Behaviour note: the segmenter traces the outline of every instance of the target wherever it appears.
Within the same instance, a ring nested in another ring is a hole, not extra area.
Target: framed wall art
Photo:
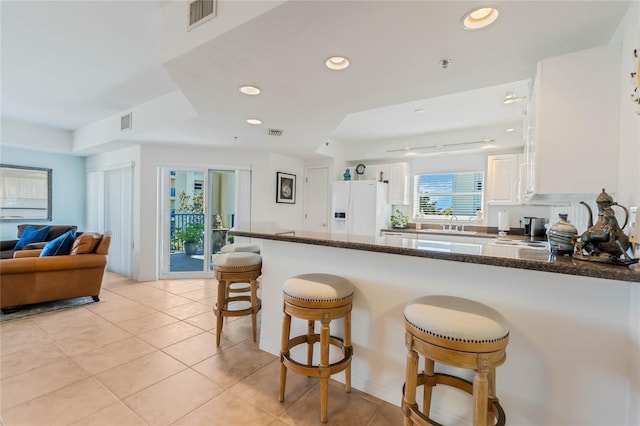
[[[52,220],[52,169],[0,164],[0,220],[22,220],[31,219]]]
[[[282,172],[277,172],[277,182],[276,186],[277,190],[276,197],[276,203],[284,203],[295,204],[296,200],[296,175]]]

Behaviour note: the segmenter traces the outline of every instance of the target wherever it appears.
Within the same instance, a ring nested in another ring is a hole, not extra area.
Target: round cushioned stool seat
[[[250,315],[252,316],[253,341],[257,341],[257,314],[261,307],[261,301],[257,294],[258,285],[257,280],[261,273],[262,259],[260,255],[250,252],[232,252],[218,255],[213,259],[214,271],[218,281],[217,300],[214,310],[216,317],[216,344],[220,343],[224,317]],[[231,309],[230,304],[234,302],[249,302],[249,307],[244,309]],[[242,285],[232,286],[238,283]]]
[[[233,243],[235,244],[228,244],[222,247],[220,253],[245,252],[251,252],[256,254],[260,254],[260,247],[256,245],[248,244],[239,244]]]
[[[283,286],[283,292],[285,296],[291,299],[290,302],[301,305],[311,305],[317,307],[318,302],[339,303],[350,298],[354,292],[354,287],[350,282],[343,278],[338,276],[327,274],[309,274],[299,275],[286,280]]]
[[[244,268],[258,265],[262,263],[262,259],[260,255],[254,253],[246,252],[236,252],[232,253],[225,253],[215,257],[214,262],[213,260],[214,267],[233,268]]]
[[[404,314],[408,323],[423,333],[422,339],[437,345],[461,349],[482,352],[485,347],[502,340],[509,334],[507,323],[503,316],[492,308],[478,302],[462,298],[442,295],[432,295],[414,299],[405,306]]]
[[[351,315],[354,286],[344,278],[329,274],[315,273],[295,276],[285,281],[283,285],[284,307],[284,315],[280,359],[281,364],[280,387],[280,401],[284,402],[287,370],[310,377],[320,377],[321,421],[326,423],[328,412],[328,384],[330,376],[345,370],[345,388],[348,393],[351,389],[351,363],[353,351],[351,344]],[[307,334],[295,337],[290,337],[292,317],[307,321]],[[302,344],[307,344],[307,363],[298,362],[291,357],[291,349]],[[344,338],[332,336],[330,332],[330,321],[342,318]],[[330,346],[337,348],[343,353],[343,359],[330,363]],[[313,364],[313,348],[315,343],[320,343],[320,360],[318,364]],[[320,322],[320,334],[315,332],[315,321]]]

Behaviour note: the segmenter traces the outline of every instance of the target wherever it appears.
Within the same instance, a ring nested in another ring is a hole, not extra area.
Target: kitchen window
[[[427,174],[414,175],[413,190],[413,219],[441,219],[445,216],[455,215],[460,220],[469,220],[476,217],[476,212],[482,210],[484,190],[484,171],[471,172]]]

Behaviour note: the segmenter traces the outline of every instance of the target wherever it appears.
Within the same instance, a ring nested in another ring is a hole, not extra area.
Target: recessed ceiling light
[[[415,113],[420,114],[427,112],[422,108],[418,108],[414,110]]]
[[[249,85],[245,85],[247,86],[242,86],[238,89],[244,94],[253,96],[257,95],[261,93],[261,91],[258,87]]]
[[[499,15],[497,8],[487,7],[472,10],[464,15],[462,21],[465,29],[473,30],[483,28],[495,22]]]
[[[511,132],[515,131],[515,128],[510,128],[506,129],[507,132]]]
[[[341,70],[346,69],[349,65],[349,61],[346,57],[340,56],[334,56],[329,58],[325,61],[325,63],[326,67],[332,70]]]
[[[247,118],[246,122],[253,125],[258,125],[262,124],[262,121],[258,119],[252,118],[248,119]]]

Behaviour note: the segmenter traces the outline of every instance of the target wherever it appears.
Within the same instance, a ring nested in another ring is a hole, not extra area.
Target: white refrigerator
[[[332,196],[330,229],[332,233],[369,236],[380,236],[380,229],[388,228],[392,208],[388,202],[388,184],[370,180],[361,181],[337,181],[332,183]]]

